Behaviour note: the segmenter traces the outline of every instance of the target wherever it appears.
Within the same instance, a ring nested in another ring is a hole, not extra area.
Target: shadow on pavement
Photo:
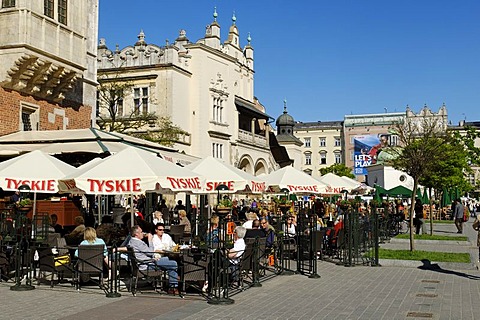
[[[423,264],[422,266],[418,267],[418,269],[427,270],[448,274],[456,275],[462,277],[463,277],[474,280],[480,280],[480,277],[460,272],[449,270],[443,269],[437,264],[436,263],[432,264],[430,260],[426,259],[422,259],[421,261]]]

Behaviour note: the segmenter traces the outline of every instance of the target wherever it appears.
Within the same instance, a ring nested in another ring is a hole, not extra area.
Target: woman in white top
[[[158,223],[164,223],[163,217],[163,213],[161,211],[157,210],[153,212],[153,216],[154,216],[153,220],[153,224],[156,225]]]
[[[295,225],[294,218],[293,216],[288,216],[287,218],[285,231],[286,235],[290,238],[294,238],[296,235],[296,229]]]

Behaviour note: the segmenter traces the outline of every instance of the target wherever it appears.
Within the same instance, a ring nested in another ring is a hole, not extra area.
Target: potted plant
[[[218,206],[220,207],[227,208],[231,208],[233,205],[233,203],[231,199],[227,197],[226,197],[220,201]]]
[[[216,209],[217,213],[222,214],[224,214],[229,213],[233,205],[233,204],[232,200],[227,197],[226,197],[221,200],[220,201]]]
[[[279,207],[291,207],[292,203],[292,201],[290,200],[288,200],[288,198],[284,196],[281,197],[276,199],[276,201],[275,201]]]
[[[25,207],[27,208],[32,207],[32,202],[29,198],[25,198],[18,201],[18,207]]]
[[[32,202],[30,199],[26,198],[25,198],[23,199],[22,199],[16,203],[17,207],[17,210],[23,212],[23,213],[27,213],[31,210],[32,206]]]
[[[342,210],[346,211],[347,210],[351,207],[352,203],[352,201],[346,200],[341,200],[339,204],[339,206]]]

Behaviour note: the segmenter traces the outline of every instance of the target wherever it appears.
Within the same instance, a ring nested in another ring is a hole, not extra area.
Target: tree
[[[465,172],[470,172],[471,170],[467,160],[468,158],[467,151],[463,146],[462,139],[449,133],[445,137],[446,142],[443,146],[441,156],[434,161],[426,174],[419,179],[419,183],[428,188],[430,197],[430,212],[433,212],[432,189],[435,189],[435,194],[438,195],[444,190],[455,186],[460,189],[458,190],[467,191],[471,189],[471,185],[465,180],[464,176]],[[433,234],[433,215],[430,215],[430,234]]]
[[[410,250],[414,252],[414,232],[413,223],[414,207],[416,191],[418,188],[419,180],[426,177],[428,173],[432,172],[436,162],[443,156],[443,149],[446,142],[446,137],[443,125],[438,118],[433,116],[424,115],[419,117],[408,117],[402,122],[395,123],[391,129],[392,133],[397,135],[399,143],[399,147],[388,147],[388,152],[392,154],[396,154],[396,156],[389,160],[395,169],[402,170],[411,176],[414,180],[414,184],[411,196],[410,217]]]
[[[334,164],[328,167],[322,168],[320,170],[321,175],[324,175],[328,173],[333,173],[339,176],[346,176],[353,179],[355,176],[352,172],[351,168],[346,167],[345,164],[341,163],[342,164]]]
[[[187,134],[187,133],[179,127],[173,124],[169,117],[160,117],[158,121],[155,129],[149,130],[143,132],[133,133],[132,135],[136,136],[136,137],[151,141],[156,142],[162,145],[169,146],[173,146],[174,142],[177,141],[179,136]]]
[[[139,104],[134,107],[128,114],[124,115],[124,98],[130,95],[134,86],[132,82],[119,78],[120,73],[117,72],[112,76],[105,74],[99,77],[98,96],[98,103],[99,111],[97,117],[97,124],[100,129],[112,132],[119,132],[142,138],[148,140],[153,141],[166,146],[172,146],[177,141],[181,135],[186,134],[181,128],[173,124],[170,118],[165,116],[160,117],[153,112],[143,112],[142,109],[143,100],[139,99]]]

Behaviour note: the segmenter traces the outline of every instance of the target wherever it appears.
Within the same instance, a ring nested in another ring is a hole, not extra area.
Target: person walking
[[[416,234],[419,235],[420,233],[420,227],[423,235],[424,234],[426,233],[426,228],[424,222],[423,204],[419,198],[417,198],[414,207],[415,216],[414,219],[414,224],[416,228]]]
[[[455,224],[457,228],[457,233],[463,233],[463,227],[464,211],[464,207],[460,199],[456,199],[455,202],[454,212]]]

